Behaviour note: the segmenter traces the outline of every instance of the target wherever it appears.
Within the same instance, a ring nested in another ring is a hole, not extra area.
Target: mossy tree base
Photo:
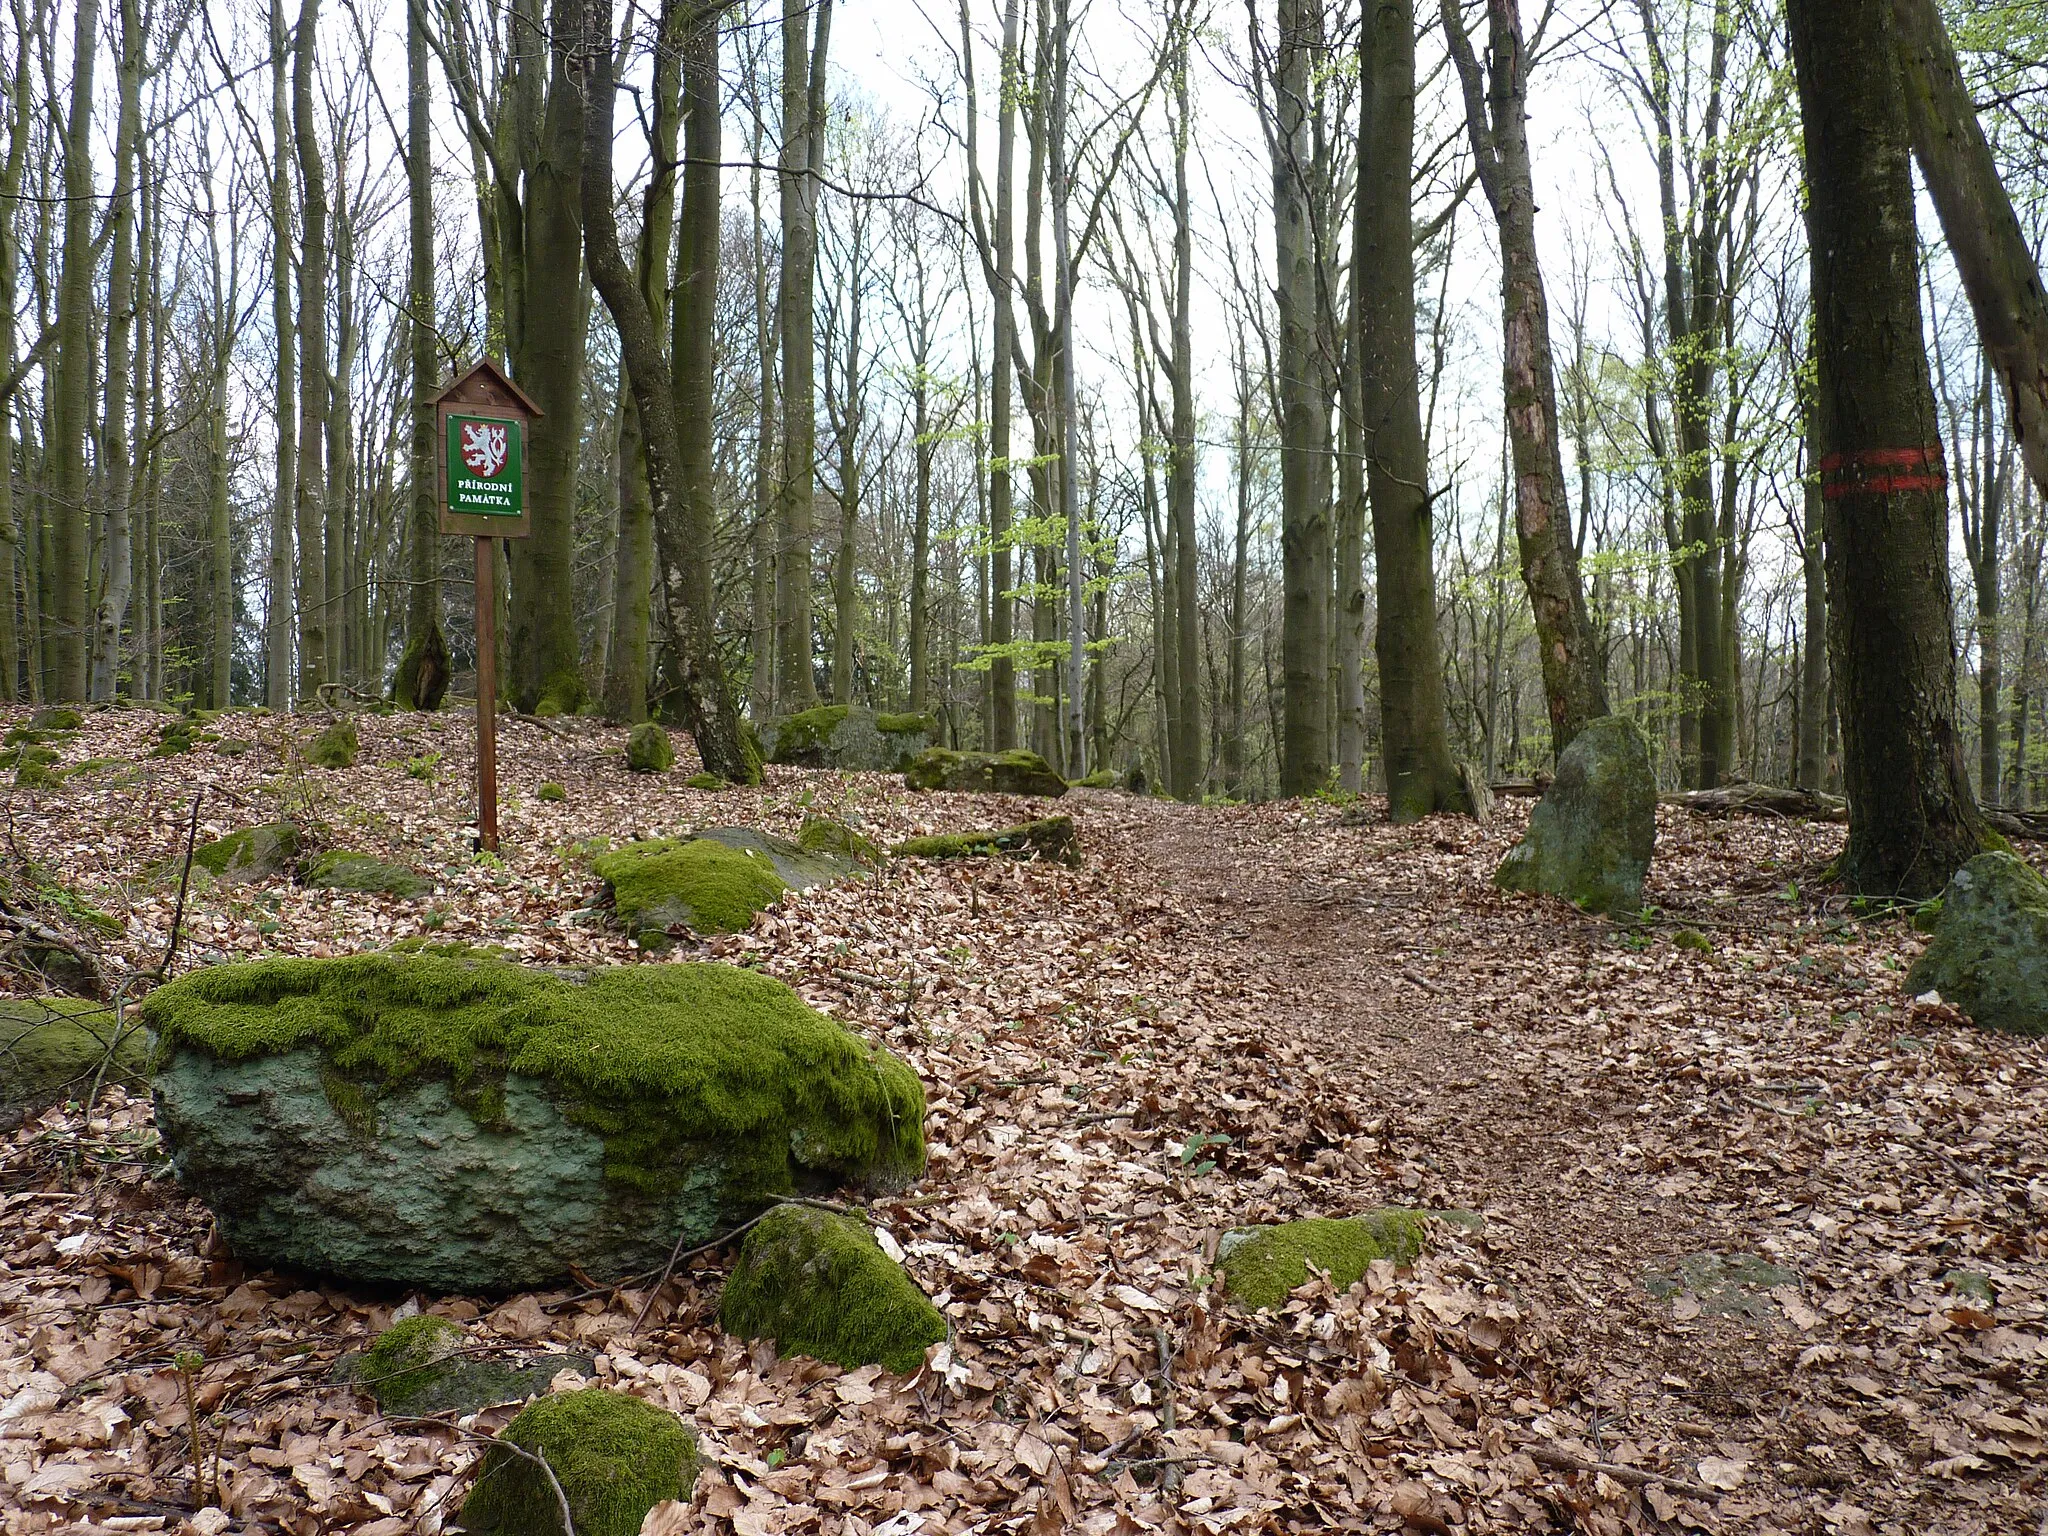
[[[438,623],[430,620],[426,628],[409,639],[394,675],[392,699],[400,709],[434,713],[441,708],[450,682],[451,670],[445,639]]]
[[[783,984],[730,966],[676,963],[557,973],[489,959],[382,953],[331,960],[274,960],[201,969],[156,990],[140,1007],[160,1041],[154,1082],[159,1130],[183,1184],[211,1206],[231,1249],[248,1263],[459,1293],[541,1287],[578,1269],[604,1279],[660,1267],[679,1234],[703,1243],[786,1195],[839,1187],[900,1188],[924,1163],[922,1086],[904,1063],[811,1010]]]
[[[850,1368],[877,1363],[901,1374],[920,1368],[928,1347],[948,1337],[944,1317],[895,1262],[883,1253],[864,1220],[792,1203],[770,1212],[748,1235],[720,1303],[720,1325],[739,1337],[772,1339],[781,1355],[801,1354]]]
[[[461,1508],[461,1525],[474,1536],[562,1536],[561,1497],[566,1497],[576,1536],[637,1536],[648,1511],[662,1501],[686,1499],[694,1487],[700,1460],[694,1435],[673,1413],[623,1393],[597,1387],[539,1398],[502,1430],[500,1439],[530,1454],[521,1457],[494,1445],[479,1460],[475,1485]],[[554,1483],[529,1457],[541,1457],[553,1475]]]

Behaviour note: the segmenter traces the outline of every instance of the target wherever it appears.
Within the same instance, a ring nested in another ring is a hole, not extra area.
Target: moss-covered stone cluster
[[[883,853],[873,842],[845,823],[830,817],[805,815],[796,841],[800,848],[809,853],[835,856],[871,866],[880,864],[883,860]]]
[[[1412,1261],[1423,1250],[1428,1212],[1388,1208],[1349,1218],[1311,1218],[1228,1233],[1218,1247],[1217,1269],[1225,1278],[1228,1294],[1241,1305],[1256,1310],[1280,1307],[1292,1290],[1308,1282],[1310,1263],[1329,1274],[1333,1286],[1340,1292],[1360,1280],[1374,1260],[1387,1259],[1401,1265]]]
[[[623,1393],[594,1387],[540,1398],[520,1412],[481,1459],[474,1484],[461,1510],[461,1525],[474,1536],[563,1536],[556,1483],[567,1501],[576,1536],[637,1536],[648,1511],[665,1500],[688,1498],[700,1465],[694,1434],[673,1413]],[[550,1477],[530,1457],[545,1459]],[[529,1454],[523,1457],[505,1448],[509,1444]]]
[[[917,756],[905,771],[906,786],[914,790],[1021,794],[1055,798],[1067,792],[1068,784],[1039,754],[1023,750],[989,753],[956,751],[931,747]]]
[[[1531,814],[1525,835],[1499,866],[1494,882],[1504,889],[1561,896],[1592,912],[1631,912],[1640,908],[1643,883],[1654,851],[1656,787],[1645,740],[1633,722],[1617,715],[1589,721],[1559,757],[1555,778]]]
[[[922,1365],[927,1347],[948,1337],[944,1317],[895,1262],[884,1254],[864,1221],[810,1206],[788,1203],[770,1212],[748,1235],[720,1303],[720,1324],[739,1337],[773,1339],[780,1354],[803,1354],[850,1368],[875,1363],[904,1374]]]
[[[361,750],[357,727],[351,718],[343,717],[335,720],[318,735],[307,748],[307,760],[314,766],[335,770],[353,767]]]
[[[780,765],[860,771],[899,771],[930,744],[937,731],[936,718],[927,713],[883,713],[845,704],[821,705],[771,722],[767,728],[769,760]]]
[[[1082,860],[1080,845],[1071,817],[1057,816],[1006,828],[917,837],[896,844],[891,850],[896,856],[935,859],[950,859],[1004,855],[1055,862],[1078,868]]]

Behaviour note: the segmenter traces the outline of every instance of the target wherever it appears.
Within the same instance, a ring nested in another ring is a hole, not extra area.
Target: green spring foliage
[[[314,739],[307,751],[308,761],[318,767],[338,770],[353,767],[361,750],[357,727],[352,719],[342,718],[333,722]]]
[[[331,850],[315,857],[300,868],[301,883],[313,888],[383,895],[409,900],[430,890],[430,882],[413,870],[363,854],[344,850]]]
[[[849,1368],[878,1363],[899,1374],[920,1368],[928,1347],[948,1337],[944,1317],[895,1262],[884,1254],[864,1221],[810,1206],[787,1203],[770,1212],[748,1235],[720,1303],[720,1325],[739,1338],[773,1338],[780,1355],[801,1354]]]
[[[606,1177],[655,1192],[664,1188],[685,1147],[713,1142],[757,1157],[739,1176],[764,1201],[789,1190],[792,1135],[801,1135],[800,1161],[814,1169],[877,1170],[887,1180],[908,1181],[924,1166],[924,1089],[907,1065],[814,1011],[781,982],[724,964],[680,963],[557,973],[494,960],[429,953],[376,952],[332,959],[278,958],[200,969],[153,991],[139,1009],[159,1038],[159,1058],[189,1048],[231,1063],[310,1047],[335,1071],[370,1092],[417,1079],[446,1080],[456,1101],[486,1125],[501,1114],[506,1074],[540,1080],[561,1094],[572,1117],[606,1138]]]
[[[627,747],[627,768],[634,773],[653,773],[664,772],[674,765],[673,746],[666,729],[657,722],[645,721],[633,726],[629,733]]]
[[[1277,1308],[1285,1304],[1290,1292],[1309,1280],[1308,1263],[1328,1273],[1333,1286],[1341,1293],[1362,1278],[1373,1260],[1388,1259],[1398,1264],[1410,1263],[1423,1250],[1427,1212],[1388,1208],[1345,1219],[1311,1218],[1230,1234],[1219,1254],[1217,1267],[1226,1279],[1231,1297],[1252,1310]]]
[[[694,1435],[675,1414],[626,1394],[594,1387],[537,1399],[507,1425],[499,1439],[545,1459],[568,1502],[576,1536],[636,1536],[648,1511],[663,1500],[688,1498],[700,1464]],[[461,1524],[473,1536],[562,1536],[560,1504],[546,1474],[531,1461],[493,1445],[481,1458],[475,1483],[461,1510]]]
[[[104,1061],[108,1064],[104,1080],[133,1088],[147,1087],[147,1047],[144,1034],[131,1017],[126,1032],[118,1031],[111,1007],[90,1000],[52,997],[0,1001],[0,1105],[17,1106],[44,1104],[87,1088]]]
[[[846,824],[829,817],[806,815],[796,841],[807,852],[839,855],[872,866],[882,863],[883,854],[875,844]]]
[[[788,887],[767,858],[731,848],[709,838],[685,840],[658,839],[634,843],[592,860],[593,871],[611,887],[617,919],[631,933],[662,931],[679,922],[699,932],[739,932],[749,928],[754,914],[780,899]]]
[[[536,792],[536,799],[545,803],[560,803],[566,801],[567,795],[563,785],[550,781],[540,785]]]

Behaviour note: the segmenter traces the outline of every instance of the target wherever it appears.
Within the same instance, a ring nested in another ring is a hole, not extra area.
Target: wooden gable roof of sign
[[[483,358],[440,390],[433,398],[433,404],[467,405],[519,410],[532,418],[544,415],[540,407],[488,358]]]

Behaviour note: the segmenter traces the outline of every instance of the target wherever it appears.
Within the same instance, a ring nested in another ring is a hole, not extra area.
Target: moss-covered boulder
[[[301,833],[296,826],[286,821],[239,830],[195,847],[192,863],[223,881],[233,883],[263,881],[281,876],[295,864],[300,851]]]
[[[83,717],[80,711],[67,706],[56,705],[40,708],[32,715],[29,724],[35,731],[58,732],[67,732],[79,730],[83,724]]]
[[[345,1362],[336,1375],[374,1398],[380,1411],[388,1415],[413,1416],[453,1412],[466,1415],[496,1404],[533,1398],[545,1392],[554,1376],[565,1368],[589,1374],[594,1367],[590,1357],[559,1354],[517,1359],[472,1354],[464,1328],[450,1318],[423,1313],[399,1321],[380,1335],[367,1351]]]
[[[345,850],[330,850],[308,860],[300,869],[300,882],[308,887],[409,899],[425,894],[431,889],[431,882],[412,869],[364,854]]]
[[[620,926],[636,936],[662,935],[679,926],[701,933],[740,932],[750,926],[754,914],[772,905],[786,893],[847,878],[860,870],[851,859],[801,846],[751,828],[707,828],[687,838],[637,841],[592,860]]]
[[[666,772],[674,764],[674,749],[666,728],[657,722],[645,721],[633,726],[629,733],[627,745],[627,767],[631,772],[648,774]]]
[[[687,788],[702,791],[721,791],[730,787],[730,782],[718,774],[707,772],[700,772],[687,777],[684,782]]]
[[[900,771],[931,744],[937,733],[936,718],[928,713],[882,714],[862,707],[840,704],[821,706],[766,723],[761,732],[769,761],[781,765],[861,771]]]
[[[1399,1264],[1411,1262],[1423,1250],[1427,1212],[1388,1208],[1347,1219],[1314,1218],[1229,1232],[1218,1245],[1217,1268],[1226,1280],[1228,1293],[1236,1302],[1255,1310],[1281,1307],[1291,1291],[1309,1280],[1309,1262],[1329,1274],[1333,1286],[1341,1292],[1359,1280],[1373,1261],[1384,1258]]]
[[[923,1089],[907,1065],[810,1009],[780,981],[717,964],[642,965],[557,972],[490,959],[382,952],[335,959],[277,959],[200,969],[154,991],[140,1007],[159,1040],[154,1075],[157,1126],[182,1183],[211,1207],[230,1249],[247,1263],[465,1294],[542,1287],[577,1270],[604,1280],[660,1268],[681,1235],[689,1247],[713,1239],[782,1197],[840,1187],[898,1188],[924,1164]]]
[[[932,747],[919,755],[904,773],[907,786],[913,790],[1003,793],[1056,797],[1064,794],[1069,786],[1038,754],[1020,749],[996,753],[967,752]]]
[[[535,792],[537,800],[544,803],[564,803],[567,797],[565,786],[551,781],[540,784]]]
[[[147,1085],[147,1047],[145,1033],[130,1015],[125,1029],[118,1028],[112,1006],[78,998],[51,997],[0,1000],[0,1125],[18,1122],[23,1113],[86,1091],[104,1066],[102,1081],[136,1089]]]
[[[688,1499],[700,1464],[694,1433],[675,1415],[651,1403],[599,1386],[537,1399],[508,1424],[498,1438],[528,1454],[521,1456],[495,1444],[479,1459],[475,1482],[461,1510],[460,1525],[473,1536],[563,1536],[560,1503],[566,1497],[576,1536],[637,1536],[649,1510],[662,1501]]]
[[[891,850],[896,856],[947,859],[1003,855],[1080,866],[1081,849],[1071,816],[1057,816],[1022,824],[1005,829],[924,836],[897,843]]]
[[[808,853],[830,855],[871,866],[882,862],[882,851],[869,839],[843,822],[829,817],[806,815],[800,829],[797,840],[798,847]]]
[[[880,1247],[865,1221],[810,1206],[791,1204],[774,1209],[747,1236],[720,1303],[720,1325],[735,1336],[772,1339],[781,1355],[801,1354],[848,1367],[877,1364],[902,1374],[920,1368],[928,1347],[947,1338],[946,1322],[932,1302]]]
[[[352,719],[345,717],[335,720],[314,739],[307,750],[308,761],[315,766],[328,769],[346,769],[354,766],[360,751],[360,741],[356,725]]]
[[[1499,865],[1494,882],[1505,890],[1563,896],[1590,912],[1626,912],[1640,909],[1643,883],[1654,851],[1656,788],[1646,744],[1639,729],[1625,717],[1607,716],[1588,722],[1559,758],[1555,778],[1533,810],[1524,837]]]
[[[2048,881],[2011,852],[1987,852],[1972,859],[1950,879],[1931,924],[1933,940],[1907,973],[1906,988],[1913,996],[1934,990],[1984,1028],[2022,1035],[2048,1035]]]

